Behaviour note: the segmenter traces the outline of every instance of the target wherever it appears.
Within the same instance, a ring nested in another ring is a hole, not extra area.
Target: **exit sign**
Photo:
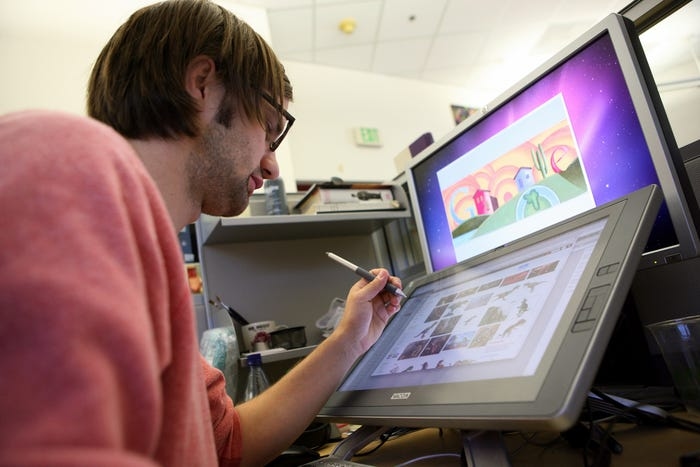
[[[378,147],[382,146],[381,140],[379,135],[379,131],[377,128],[363,127],[358,127],[354,129],[355,141],[357,145],[364,146],[371,146]]]

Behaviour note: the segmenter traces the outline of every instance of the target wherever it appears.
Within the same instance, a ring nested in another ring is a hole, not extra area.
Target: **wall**
[[[298,119],[284,144],[277,151],[281,174],[286,181],[287,190],[293,191],[293,180],[323,180],[336,176],[349,180],[389,180],[397,174],[393,158],[422,133],[430,131],[437,140],[454,126],[449,104],[480,106],[486,102],[465,102],[466,89],[293,62],[285,64],[294,83],[296,100],[289,109]],[[20,2],[0,1],[0,60],[5,71],[0,77],[0,113],[32,107],[58,109],[84,114],[85,85],[94,59],[113,32],[137,6],[150,2],[143,0],[121,0],[117,2],[97,2],[93,0],[24,0]],[[679,144],[683,145],[700,138],[697,109],[700,105],[700,89],[670,91],[662,96]],[[247,21],[264,37],[270,37],[265,10],[220,1]],[[354,142],[351,129],[358,126],[378,128],[384,143],[381,148],[359,147]]]
[[[24,0],[20,2],[0,0],[0,61],[3,65],[3,72],[0,76],[0,114],[30,108],[38,108],[58,110],[85,115],[85,95],[87,82],[94,62],[102,48],[114,32],[137,8],[154,2],[150,0],[117,0],[104,2],[93,0]],[[262,9],[220,0],[219,2],[247,22],[262,36],[269,40],[269,29],[266,12]],[[295,177],[289,147],[280,147],[277,152],[280,170],[291,178]]]
[[[396,173],[392,158],[425,130],[443,134],[453,125],[449,106],[451,102],[459,103],[460,89],[297,63],[287,63],[287,67],[294,82],[297,99],[290,109],[298,119],[286,142],[277,151],[281,174],[289,191],[293,191],[295,179],[327,179],[334,175],[349,179],[383,180],[392,178]],[[20,2],[0,2],[0,60],[5,71],[0,77],[0,114],[28,108],[45,108],[85,114],[85,87],[94,61],[107,40],[135,9],[150,2],[142,0],[123,0],[107,3],[90,0],[64,0],[58,1],[24,0]],[[269,38],[269,29],[265,10],[221,1],[224,5],[249,23],[264,37]],[[351,128],[358,125],[378,127],[385,141],[383,148],[358,148],[351,139]]]
[[[85,103],[85,87],[94,61],[102,48],[115,31],[136,9],[153,2],[153,0],[128,0],[108,1],[86,0],[24,0],[17,2],[2,0],[0,4],[0,57],[4,72],[0,77],[0,113],[33,107],[56,109],[77,113],[84,113]],[[263,37],[269,38],[269,30],[266,13],[263,9],[236,4],[226,0],[219,0],[220,4],[224,5],[245,20]]]
[[[349,70],[292,62],[285,64],[295,89],[295,100],[290,109],[298,119],[289,135],[295,169],[300,179],[327,179],[334,175],[347,180],[367,180],[380,181],[392,179],[398,173],[393,158],[422,134],[429,131],[437,138],[455,127],[450,104],[468,105],[464,100],[466,89]],[[353,127],[373,127],[379,130],[383,147],[358,146],[354,143]]]

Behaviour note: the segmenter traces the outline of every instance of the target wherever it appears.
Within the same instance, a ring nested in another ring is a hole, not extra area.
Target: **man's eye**
[[[281,133],[282,129],[282,124],[277,118],[273,118],[266,121],[266,132],[271,136],[275,137]]]
[[[269,117],[266,121],[266,125],[265,130],[268,137],[268,138],[273,139],[276,137],[277,133],[277,125],[274,119],[269,119]]]

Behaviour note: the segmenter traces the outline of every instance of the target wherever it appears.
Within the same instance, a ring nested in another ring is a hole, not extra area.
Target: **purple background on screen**
[[[631,98],[609,35],[605,34],[574,55],[544,76],[539,78],[522,92],[472,126],[413,169],[419,206],[434,270],[440,270],[456,262],[436,174],[438,170],[544,103],[558,93],[562,94],[579,147],[596,206],[653,183],[659,183]],[[648,249],[655,249],[677,243],[665,204],[659,215]]]

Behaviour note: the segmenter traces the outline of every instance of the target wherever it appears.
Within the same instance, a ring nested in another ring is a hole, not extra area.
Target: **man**
[[[382,290],[388,281],[400,286],[400,280],[377,268],[374,281],[359,280],[349,291],[343,321],[328,339],[276,384],[254,400],[235,406],[225,393],[222,373],[206,364],[198,353],[192,308],[176,232],[203,213],[228,216],[240,214],[263,180],[279,176],[274,152],[292,123],[285,108],[293,93],[283,68],[268,45],[237,17],[207,0],[171,0],[139,10],[116,32],[97,59],[88,87],[88,113],[108,125],[80,117],[34,111],[0,117],[0,204],[5,224],[0,234],[0,309],[3,313],[0,328],[0,465],[145,466],[263,465],[292,443],[310,422],[357,357],[367,350],[399,307],[399,298]]]

